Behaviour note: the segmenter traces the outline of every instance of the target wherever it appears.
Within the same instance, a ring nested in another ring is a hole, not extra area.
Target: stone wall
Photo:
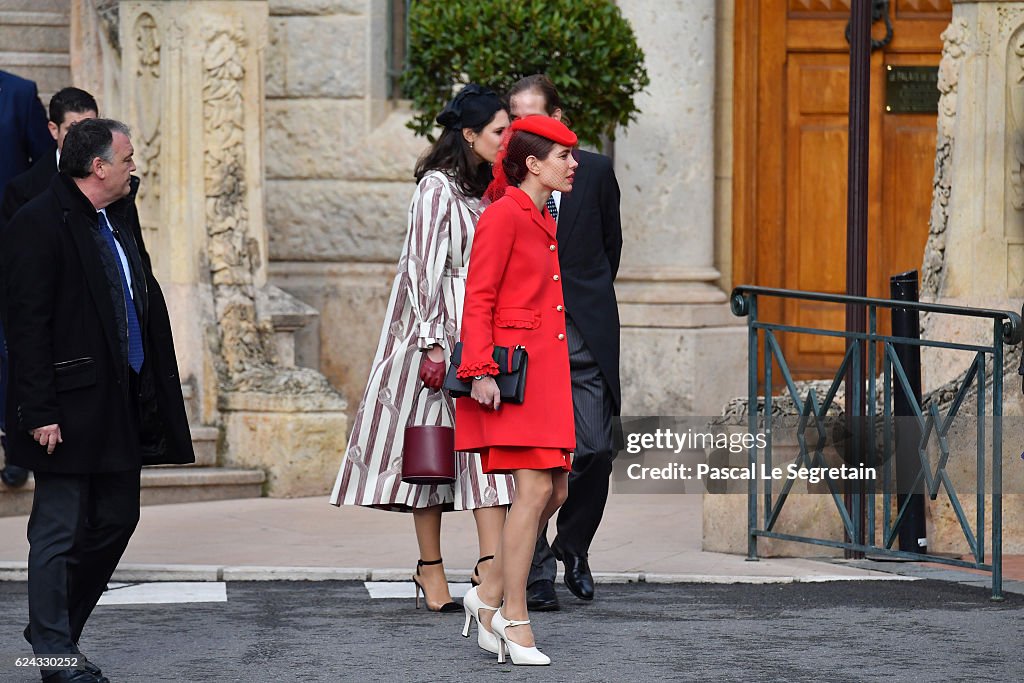
[[[236,467],[258,467],[267,473],[266,493],[277,497],[326,494],[347,429],[344,401],[321,374],[312,369],[295,367],[291,335],[316,313],[267,282],[268,240],[265,218],[265,79],[269,36],[267,0],[121,0],[117,20],[121,64],[120,111],[135,133],[137,172],[142,181],[137,201],[142,227],[174,322],[180,375],[194,397],[192,420],[221,430],[219,463]]]
[[[320,321],[299,333],[297,364],[321,369],[349,400],[350,418],[358,407],[379,333],[406,226],[408,204],[413,190],[412,169],[425,144],[404,126],[410,112],[386,98],[385,3],[350,0],[270,0],[270,35],[266,76],[266,213],[269,236],[271,281],[320,311]]]
[[[298,363],[320,368],[349,400],[350,416],[356,410],[366,379],[406,225],[412,166],[426,144],[404,127],[410,112],[385,96],[386,2],[346,2],[326,0],[272,0],[267,76],[267,209],[272,281],[321,312],[319,324],[299,334]],[[616,144],[616,167],[623,193],[624,253],[618,288],[623,321],[624,410],[639,414],[717,414],[724,402],[742,391],[742,372],[734,361],[743,357],[744,330],[728,312],[716,262],[728,256],[716,243],[716,217],[728,221],[728,177],[716,179],[716,121],[725,96],[716,89],[716,53],[722,30],[728,30],[731,11],[719,22],[715,10],[722,0],[682,3],[625,0],[621,4],[646,52],[652,85],[639,104],[643,112]],[[674,371],[667,379],[663,371],[668,358]]]
[[[0,69],[34,81],[37,85],[42,102],[47,104],[52,94],[67,84],[70,76],[68,45],[70,18],[70,9],[66,0],[1,0],[0,5]]]
[[[732,13],[728,12],[719,20],[717,0],[658,2],[647,0],[620,0],[619,4],[645,52],[650,87],[636,99],[642,114],[616,139],[615,166],[622,194],[623,254],[616,286],[622,323],[623,415],[718,415],[726,401],[744,393],[746,328],[729,310],[716,257],[716,220],[729,220],[721,183],[716,180],[716,125],[721,126],[723,95],[717,86],[719,45]]]

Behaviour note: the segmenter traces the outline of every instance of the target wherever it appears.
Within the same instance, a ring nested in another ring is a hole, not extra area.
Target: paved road
[[[461,683],[498,680],[549,681],[1024,681],[1021,627],[1024,596],[1010,595],[1004,603],[991,603],[984,589],[939,581],[875,582],[773,585],[671,585],[637,584],[600,586],[597,602],[581,604],[562,590],[563,612],[534,615],[537,638],[554,661],[552,667],[531,669],[497,665],[470,640],[460,639],[461,616],[415,612],[411,601],[372,599],[361,582],[286,583],[228,583],[226,603],[99,606],[81,645],[116,683],[172,680],[193,683],[275,681],[448,681]],[[35,673],[12,667],[12,654],[27,654],[19,636],[27,617],[25,583],[0,583],[0,651],[7,653],[0,669],[0,681],[36,681]],[[913,670],[899,669],[896,661],[913,661]]]

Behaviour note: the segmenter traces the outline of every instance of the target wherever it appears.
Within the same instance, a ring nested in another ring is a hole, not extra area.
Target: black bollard
[[[920,459],[917,451],[921,436],[921,432],[917,420],[912,418],[911,401],[893,372],[894,392],[893,396],[896,421],[896,445],[895,450],[897,510],[901,509],[909,495],[910,501],[899,530],[899,550],[926,554],[927,548],[924,496],[922,485],[912,492],[911,488],[921,469]],[[906,373],[909,384],[919,407],[922,399],[920,346],[904,344],[895,344],[895,353]],[[920,339],[919,311],[893,307],[891,311],[892,336],[915,339]],[[891,299],[918,302],[918,272],[913,270],[890,277]]]

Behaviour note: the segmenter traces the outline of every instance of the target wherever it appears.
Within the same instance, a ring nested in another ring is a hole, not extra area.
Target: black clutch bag
[[[525,347],[519,346],[512,347],[494,346],[493,358],[501,370],[494,378],[499,388],[502,402],[515,404],[523,404],[528,362],[528,355]],[[451,362],[442,387],[454,398],[467,397],[471,395],[472,380],[463,380],[456,377],[460,365],[463,345],[458,341],[451,355]]]

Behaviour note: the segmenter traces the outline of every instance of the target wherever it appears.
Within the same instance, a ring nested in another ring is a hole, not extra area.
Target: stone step
[[[69,0],[3,0],[1,5],[3,9],[9,11],[39,12],[54,13],[66,16],[70,16],[71,9]]]
[[[0,13],[0,45],[17,45],[20,51],[25,52],[68,55],[69,31],[68,26],[6,23],[12,17]],[[17,18],[31,19],[23,15],[17,15]]]
[[[14,11],[6,9],[0,9],[0,25],[6,26],[15,25],[34,27],[42,27],[46,26],[67,28],[69,24],[69,18],[66,14],[57,12],[19,11]]]
[[[70,30],[70,3],[66,0],[0,0],[0,68],[36,82],[42,102],[46,106],[52,93],[70,84],[69,52]]]
[[[0,49],[0,68],[21,77],[34,81],[37,85],[41,100],[46,108],[52,94],[70,84],[70,57],[68,53],[16,52],[8,52]]]
[[[217,463],[217,443],[219,436],[219,431],[216,427],[196,426],[191,424],[190,429],[196,460],[193,466],[200,467],[214,467]]]
[[[152,505],[261,497],[266,475],[263,471],[210,467],[180,466],[168,467],[144,468],[141,479],[142,487],[141,499],[143,505]],[[22,488],[12,489],[0,484],[0,517],[27,515],[31,510],[34,487],[34,480],[31,476]]]

